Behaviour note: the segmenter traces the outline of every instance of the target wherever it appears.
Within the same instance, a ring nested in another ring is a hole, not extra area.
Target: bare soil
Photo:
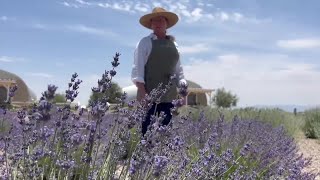
[[[308,158],[310,157],[312,158],[311,165],[305,169],[306,172],[319,173],[320,175],[320,140],[314,139],[310,139],[306,138],[302,133],[297,139],[297,144],[301,153],[303,153],[303,156]],[[320,176],[319,175],[316,179],[316,180],[320,180]]]

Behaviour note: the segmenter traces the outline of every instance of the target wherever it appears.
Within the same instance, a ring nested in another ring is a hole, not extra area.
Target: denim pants
[[[172,118],[171,112],[171,108],[173,108],[174,107],[172,103],[159,103],[156,109],[156,105],[155,102],[148,112],[146,116],[145,121],[142,122],[142,134],[144,135],[147,131],[149,124],[150,126],[151,119],[151,115],[156,114],[154,115],[159,116],[160,112],[164,112],[166,116],[164,120],[163,120],[161,124],[164,125],[168,125],[170,121]]]

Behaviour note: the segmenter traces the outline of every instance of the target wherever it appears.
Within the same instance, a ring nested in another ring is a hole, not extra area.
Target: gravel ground
[[[298,138],[297,139],[297,143],[299,147],[300,152],[306,157],[311,157],[312,159],[312,164],[305,170],[308,172],[320,173],[320,140],[312,139],[308,139],[302,135]],[[320,176],[319,175],[316,179],[316,180],[320,180]]]

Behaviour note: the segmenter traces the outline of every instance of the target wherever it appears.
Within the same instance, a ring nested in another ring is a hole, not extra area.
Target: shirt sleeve
[[[187,81],[186,81],[183,69],[181,62],[181,57],[179,49],[177,42],[174,42],[178,51],[179,55],[179,57],[178,61],[176,65],[175,71],[179,85],[182,83],[187,84]]]
[[[134,52],[134,61],[131,74],[131,79],[134,84],[135,84],[138,82],[145,83],[144,78],[144,68],[147,61],[148,53],[148,45],[149,45],[147,40],[148,40],[147,38],[143,38],[143,39],[139,41]]]

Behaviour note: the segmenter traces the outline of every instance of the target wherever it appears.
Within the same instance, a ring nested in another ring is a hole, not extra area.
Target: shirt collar
[[[156,35],[154,33],[150,33],[149,37],[153,40],[157,40],[158,39]],[[166,35],[170,37],[169,38],[170,40],[174,40],[174,37],[170,35]]]
[[[153,33],[152,33],[148,36],[153,40],[157,40],[157,36]]]

